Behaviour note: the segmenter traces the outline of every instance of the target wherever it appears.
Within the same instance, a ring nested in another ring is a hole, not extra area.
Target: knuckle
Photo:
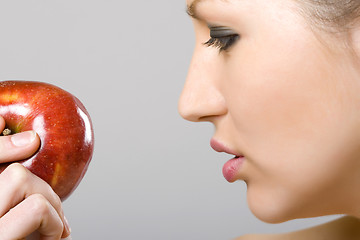
[[[41,223],[40,228],[42,227],[46,227],[46,225],[50,224],[52,225],[51,230],[53,236],[57,235],[61,236],[64,226],[60,218],[53,208],[53,207],[46,197],[41,194],[33,194],[28,197],[29,210],[36,220],[37,222]]]
[[[47,200],[43,195],[39,194],[34,194],[28,197],[28,199],[31,205],[30,209],[32,212],[33,216],[37,216],[41,218],[42,218],[48,214],[50,210],[49,208],[49,204]]]
[[[10,165],[5,169],[4,174],[6,176],[8,183],[10,183],[15,191],[17,191],[22,188],[24,187],[24,186],[28,181],[29,177],[29,173],[27,169],[19,163],[14,163]]]

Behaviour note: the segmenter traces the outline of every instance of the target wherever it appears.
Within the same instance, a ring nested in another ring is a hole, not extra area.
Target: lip
[[[239,153],[225,146],[225,145],[214,139],[211,139],[210,144],[211,147],[217,152],[224,152],[229,154],[234,155],[238,157],[243,157],[242,154]]]
[[[223,167],[222,170],[223,175],[228,182],[233,182],[237,180],[237,176],[242,166],[245,159],[242,155],[241,157],[235,157],[226,162]]]
[[[222,152],[227,153],[233,155],[235,155],[235,157],[227,161],[224,165],[222,170],[223,174],[223,175],[228,182],[234,182],[236,179],[236,177],[242,166],[245,159],[245,157],[241,154],[227,147],[218,141],[214,139],[211,139],[210,144],[213,149],[218,152]]]

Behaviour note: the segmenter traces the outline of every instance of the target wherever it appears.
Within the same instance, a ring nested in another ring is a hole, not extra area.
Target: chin
[[[249,205],[250,209],[254,216],[265,223],[276,224],[288,221],[294,219],[287,216],[287,215],[280,211],[278,211],[276,207],[272,206],[270,207],[265,205],[259,206],[250,202],[249,201]]]
[[[299,214],[301,211],[300,206],[294,202],[289,198],[281,194],[277,194],[268,190],[264,192],[258,191],[252,188],[248,188],[247,195],[247,201],[250,209],[254,216],[260,220],[267,223],[275,224],[284,222],[298,218],[302,218]]]

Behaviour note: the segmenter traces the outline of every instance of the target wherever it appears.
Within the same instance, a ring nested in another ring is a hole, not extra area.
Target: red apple
[[[68,92],[60,88],[50,84],[41,82],[21,81],[5,81],[0,83],[0,114],[5,120],[6,124],[6,128],[11,130],[11,134],[19,133],[23,131],[32,130],[36,131],[41,140],[41,145],[38,151],[30,158],[19,162],[33,173],[47,182],[59,196],[63,201],[73,192],[80,182],[86,171],[92,157],[94,146],[94,137],[92,123],[89,114],[81,102],[74,96]],[[10,164],[0,164],[0,172],[1,172]]]

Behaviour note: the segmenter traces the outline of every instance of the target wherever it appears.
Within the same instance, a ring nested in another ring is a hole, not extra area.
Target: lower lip
[[[241,168],[245,159],[244,157],[235,157],[224,164],[223,169],[223,174],[225,178],[228,182],[233,182],[236,180],[236,176],[238,172]]]

